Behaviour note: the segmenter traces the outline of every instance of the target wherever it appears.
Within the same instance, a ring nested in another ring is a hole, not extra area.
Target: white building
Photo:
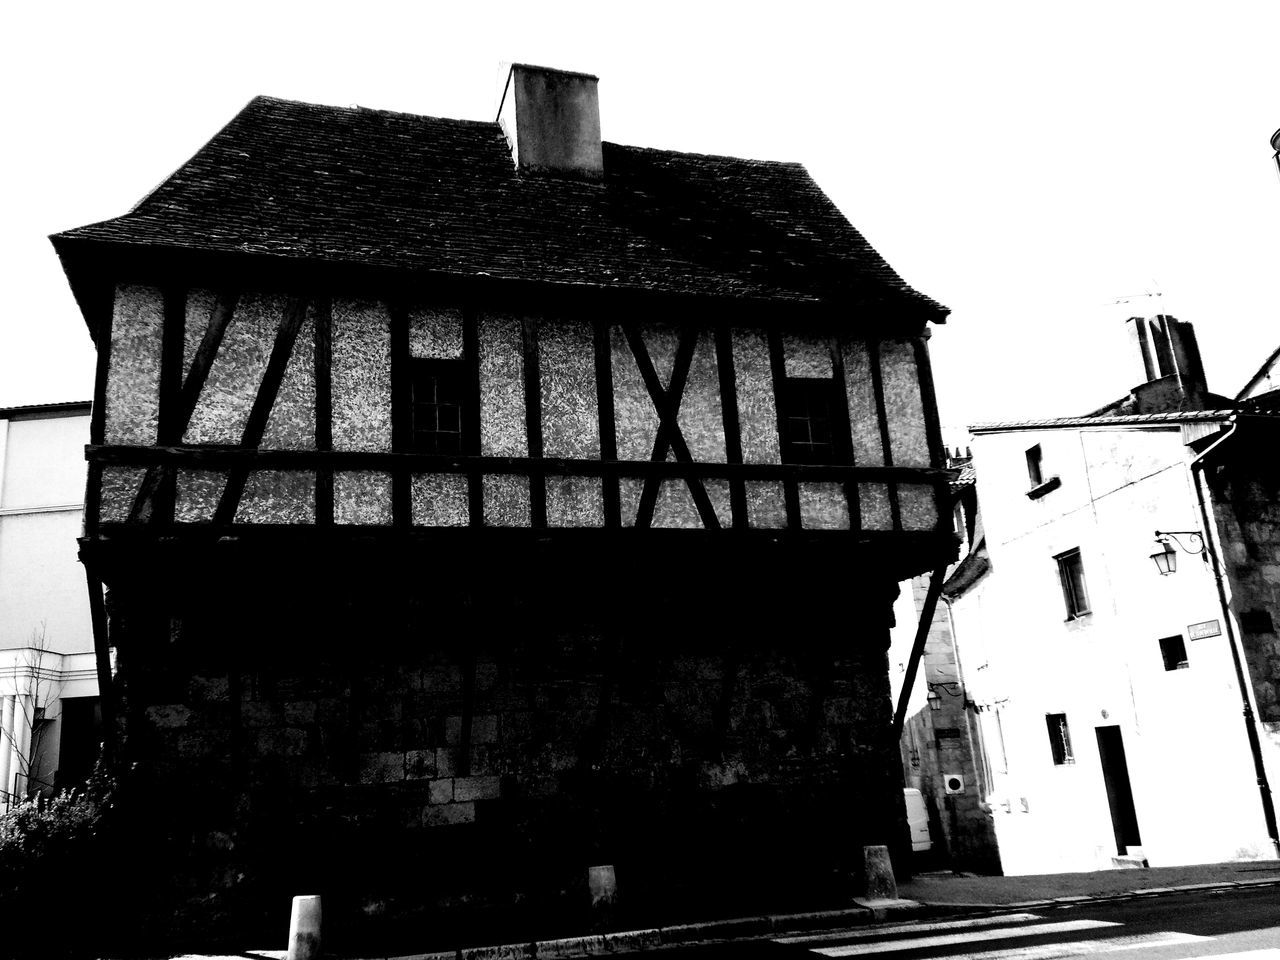
[[[1270,454],[1280,433],[1280,416],[1252,403],[1248,387],[1238,402],[1207,392],[1191,327],[1159,316],[1130,320],[1140,383],[1128,396],[1086,417],[988,424],[972,428],[978,519],[968,527],[962,562],[947,571],[904,736],[904,770],[910,783],[915,752],[932,751],[918,767],[950,763],[962,777],[961,794],[942,797],[943,776],[919,777],[922,789],[953,816],[948,838],[954,861],[966,838],[951,836],[967,815],[969,844],[994,841],[1004,874],[1029,874],[1135,865],[1159,866],[1277,856],[1273,785],[1280,780],[1280,472]],[[924,589],[921,580],[901,598],[892,664],[905,664]],[[1163,575],[1155,562],[1159,530],[1177,568]],[[925,710],[924,689],[937,701]]]
[[[1011,874],[1104,868],[1122,855],[1157,866],[1271,856],[1223,614],[1210,565],[1183,552],[1174,575],[1161,576],[1152,560],[1154,532],[1203,530],[1189,467],[1195,454],[1186,442],[1225,426],[1231,412],[1191,411],[1164,415],[1084,418],[975,428],[974,453],[992,573],[951,606],[970,699],[977,705],[987,763],[988,790],[1004,872]],[[1038,455],[1044,483],[1035,486],[1028,475],[1028,459]],[[1033,498],[1027,494],[1053,481],[1053,488]]]
[[[89,403],[66,403],[0,409],[0,791],[0,810],[30,791],[80,780],[91,768],[100,736],[97,708],[98,686],[85,571],[77,559],[77,539],[81,534],[86,468],[83,449],[89,438]]]

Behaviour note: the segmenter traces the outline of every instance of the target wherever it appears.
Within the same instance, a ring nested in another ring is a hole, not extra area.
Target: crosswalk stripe
[[[811,952],[834,958],[956,945],[974,942],[1066,933],[1120,926],[1119,922],[1091,920],[1075,920],[1053,923],[1030,924],[1011,928],[1002,928],[928,937],[845,945],[811,950]]]
[[[1179,945],[1203,942],[1214,938],[1168,931],[1146,934],[1132,935],[1106,939],[1097,939],[1020,947],[948,955],[945,960],[1058,960],[1062,958],[1082,956],[1152,947]],[[1221,960],[1221,958],[1204,957],[1199,960]]]
[[[904,923],[876,926],[872,928],[853,930],[836,929],[812,934],[775,938],[774,942],[785,944],[801,944],[837,940],[851,940],[872,938],[904,932],[917,932],[921,933],[970,928],[982,928],[1044,919],[1042,915],[1030,913],[1016,913],[947,921],[921,923]]]

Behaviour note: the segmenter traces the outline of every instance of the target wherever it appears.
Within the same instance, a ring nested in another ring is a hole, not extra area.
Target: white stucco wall
[[[991,753],[998,720],[1009,772],[996,776],[991,795],[1005,873],[1015,874],[1108,867],[1116,848],[1097,745],[1096,727],[1118,724],[1122,732],[1144,853],[1153,866],[1255,857],[1269,850],[1226,637],[1189,640],[1187,625],[1223,618],[1210,570],[1196,557],[1180,554],[1177,574],[1161,578],[1151,560],[1155,530],[1199,530],[1201,526],[1188,471],[1189,456],[1177,428],[1108,428],[984,434],[973,445],[992,573],[979,591],[958,600],[952,610],[971,694],[982,707],[983,736]],[[1090,614],[1067,621],[1055,556],[1074,547],[1081,551],[1091,608]],[[1037,500],[1029,499],[1025,451],[1037,442],[1043,449],[1043,475],[1060,477],[1062,486]],[[1066,713],[1076,762],[1053,765],[1045,716]],[[1190,667],[1166,671],[1158,640],[1181,634]]]

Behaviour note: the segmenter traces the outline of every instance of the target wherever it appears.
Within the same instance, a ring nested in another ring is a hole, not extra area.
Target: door
[[[1097,726],[1096,732],[1103,775],[1117,847],[1117,854],[1124,855],[1130,846],[1141,846],[1141,841],[1120,726]]]

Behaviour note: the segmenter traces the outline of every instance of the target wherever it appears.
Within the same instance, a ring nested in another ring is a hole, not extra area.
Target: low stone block
[[[490,714],[473,716],[472,723],[471,743],[479,744],[496,742],[498,738],[498,719],[496,715]]]
[[[148,707],[145,712],[147,718],[157,729],[179,729],[187,726],[192,715],[192,710],[181,704],[167,704]]]
[[[361,783],[371,784],[402,781],[405,777],[405,756],[401,751],[362,754],[359,778]]]
[[[454,799],[454,781],[450,779],[440,779],[429,782],[429,802],[434,805],[452,803]]]
[[[411,750],[406,752],[404,763],[404,774],[406,779],[430,779],[436,776],[436,750]]]
[[[475,819],[475,806],[473,802],[460,803],[453,803],[427,807],[423,814],[423,821],[426,826],[442,826],[472,823]]]
[[[498,798],[500,793],[500,778],[496,776],[475,776],[454,779],[454,796],[456,801],[468,801]]]
[[[317,705],[315,701],[292,701],[284,703],[283,712],[285,723],[292,726],[301,726],[313,723],[317,717]]]

